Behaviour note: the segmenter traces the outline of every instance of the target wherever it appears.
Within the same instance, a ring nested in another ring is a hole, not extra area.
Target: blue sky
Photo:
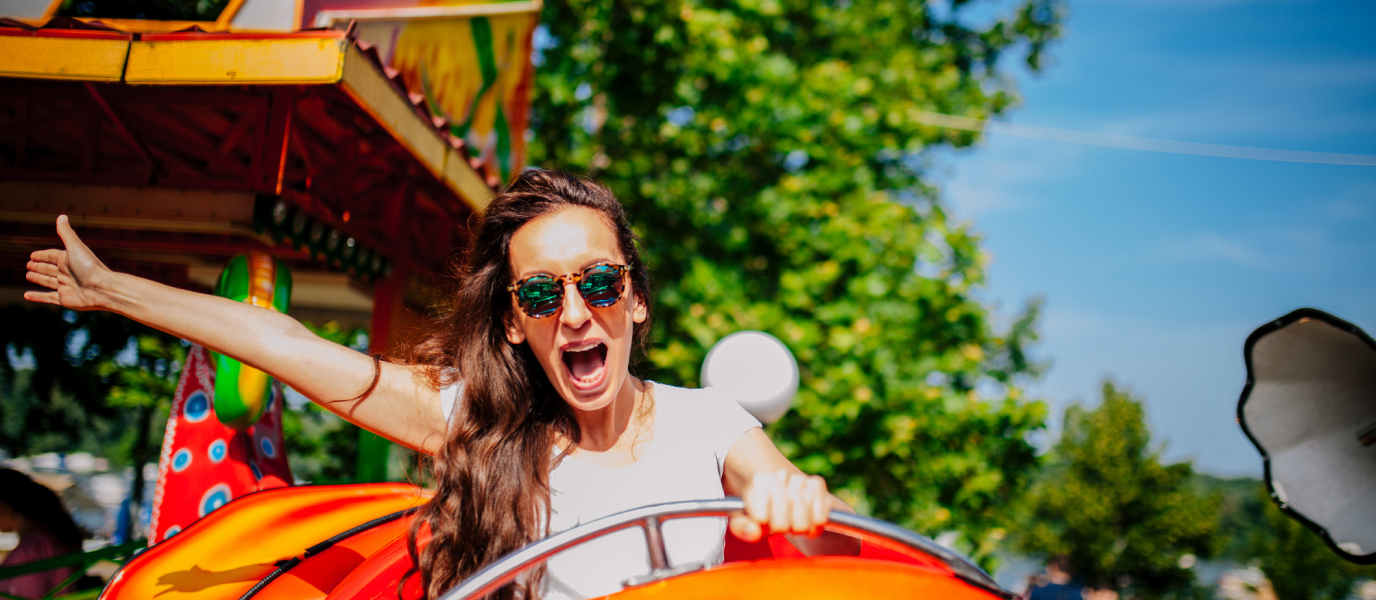
[[[1143,399],[1154,434],[1170,460],[1193,459],[1199,471],[1228,476],[1261,475],[1260,459],[1233,420],[1245,373],[1240,348],[1252,329],[1299,306],[1318,306],[1376,334],[1376,167],[1282,163],[1155,153],[989,135],[978,147],[941,156],[943,195],[959,217],[973,222],[993,257],[984,294],[1006,317],[1032,296],[1046,299],[1039,355],[1053,366],[1030,390],[1051,402],[1057,427],[1063,407],[1072,402],[1097,403],[1100,383],[1110,377]],[[1376,3],[1365,1],[1205,0],[1071,0],[1065,36],[1052,50],[1054,62],[1039,75],[1015,70],[1025,101],[1005,117],[1011,123],[1174,140],[1292,150],[1376,155]]]

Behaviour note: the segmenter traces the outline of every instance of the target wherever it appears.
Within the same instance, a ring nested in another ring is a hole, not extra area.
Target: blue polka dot
[[[227,456],[227,443],[222,439],[213,441],[209,446],[207,453],[210,459],[214,463],[219,463]]]
[[[190,422],[198,422],[203,420],[210,415],[210,401],[204,392],[198,390],[190,395],[186,400],[183,409],[183,415],[186,420]]]
[[[250,469],[255,479],[262,479],[262,475],[261,471],[256,462],[250,461],[249,464]]]
[[[180,472],[186,469],[192,462],[193,456],[189,449],[184,448],[174,453],[171,462],[171,466],[174,472]]]
[[[219,484],[214,486],[203,496],[199,505],[199,514],[202,517],[218,509],[228,503],[232,500],[230,488],[225,484]]]
[[[272,441],[266,437],[264,437],[259,439],[259,443],[262,453],[269,458],[275,458],[277,455],[277,451]]]
[[[168,539],[181,532],[182,528],[179,526],[171,526],[164,534],[164,540]]]

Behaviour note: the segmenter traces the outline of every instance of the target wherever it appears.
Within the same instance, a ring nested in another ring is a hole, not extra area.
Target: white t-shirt
[[[567,456],[551,471],[551,534],[629,509],[667,502],[724,498],[722,483],[725,457],[737,439],[760,423],[732,400],[710,388],[693,390],[654,383],[654,436],[652,442],[637,444],[638,461],[621,468],[604,467]],[[547,564],[545,600],[558,600],[597,597],[621,591],[621,581],[650,571],[643,531],[635,528],[603,536],[552,557]],[[677,566],[693,562],[721,563],[726,523],[722,517],[671,520],[662,526],[671,565]],[[462,385],[444,388],[440,394],[446,419],[450,418]]]

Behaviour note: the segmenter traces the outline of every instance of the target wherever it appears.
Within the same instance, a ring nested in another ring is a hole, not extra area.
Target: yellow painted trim
[[[214,24],[215,31],[229,31],[231,23],[233,19],[246,1],[247,0],[230,0],[226,6],[218,16]]]
[[[95,39],[44,37],[0,36],[0,76],[32,78],[113,82],[120,81],[131,41],[125,39]]]
[[[401,20],[489,16],[541,12],[543,4],[542,0],[519,1],[461,5],[457,6],[433,6],[381,9],[357,9],[323,10],[317,13],[314,22],[315,27],[328,27],[337,23],[346,23],[352,20],[368,21],[373,20]]]
[[[445,167],[442,178],[447,187],[455,191],[469,206],[474,212],[482,212],[491,201],[494,195],[493,190],[486,185],[481,176],[467,162],[464,157],[455,150],[449,149],[446,158]]]
[[[134,42],[131,46],[124,81],[133,84],[220,84],[241,83],[302,84],[335,83],[341,80],[345,46],[350,46],[344,38],[296,38],[283,37],[262,39],[213,39],[146,41]]]
[[[347,49],[343,71],[342,88],[430,171],[475,211],[480,211],[490,202],[493,192],[483,180],[439,134],[392,85],[373,63],[351,44]]]

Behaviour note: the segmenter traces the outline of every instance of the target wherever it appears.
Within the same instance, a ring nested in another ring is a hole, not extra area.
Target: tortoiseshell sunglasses
[[[543,318],[554,314],[562,307],[565,287],[568,282],[573,282],[584,300],[591,306],[600,308],[613,305],[620,300],[624,289],[623,274],[630,269],[627,265],[601,264],[589,267],[578,273],[562,276],[536,275],[519,281],[506,288],[514,294],[523,312],[532,318]]]

